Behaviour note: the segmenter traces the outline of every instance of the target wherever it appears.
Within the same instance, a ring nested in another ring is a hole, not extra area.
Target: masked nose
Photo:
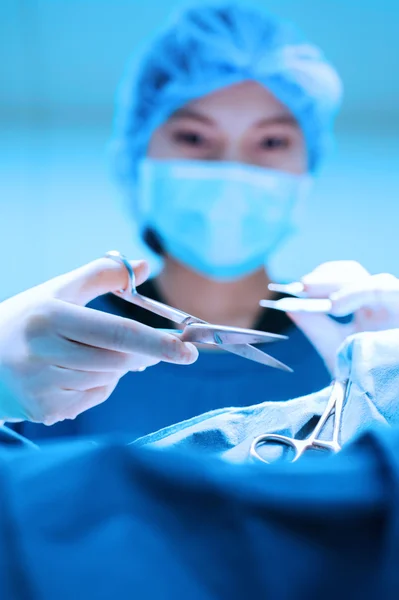
[[[232,141],[226,144],[218,159],[220,161],[231,163],[252,164],[252,163],[245,154],[238,140],[236,142]]]
[[[248,211],[248,207],[245,195],[238,182],[229,182],[227,185],[226,182],[219,191],[219,197],[210,210],[208,214],[210,219],[215,222],[220,222],[228,223],[235,222],[240,223],[247,213]]]

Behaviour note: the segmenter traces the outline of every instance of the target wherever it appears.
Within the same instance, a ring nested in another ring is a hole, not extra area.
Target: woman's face
[[[290,112],[267,89],[255,82],[247,81],[242,83],[227,87],[191,102],[175,112],[166,122],[155,131],[149,143],[148,156],[157,159],[178,159],[239,162],[283,171],[295,174],[301,174],[307,170],[307,156],[304,138],[301,130]]]

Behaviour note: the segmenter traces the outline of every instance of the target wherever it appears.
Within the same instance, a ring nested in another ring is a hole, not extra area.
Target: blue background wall
[[[117,191],[110,180],[107,164],[106,145],[110,131],[114,91],[127,58],[180,2],[164,0],[0,0],[0,297],[4,297],[96,257],[111,248],[118,248],[133,257],[143,254],[134,239],[134,231]],[[320,44],[339,69],[345,84],[344,108],[337,124],[337,145],[309,202],[299,233],[275,258],[273,268],[276,278],[295,278],[325,260],[347,258],[358,259],[373,272],[390,271],[399,276],[399,28],[399,3],[395,0],[266,0],[258,3],[296,21],[312,40]]]

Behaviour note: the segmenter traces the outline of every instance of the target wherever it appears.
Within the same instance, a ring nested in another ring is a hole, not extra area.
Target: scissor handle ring
[[[108,251],[105,255],[105,257],[110,259],[121,264],[126,268],[128,275],[128,286],[124,289],[118,290],[118,293],[123,294],[128,291],[133,295],[136,293],[136,280],[135,276],[134,271],[130,263],[126,257],[118,251],[112,250],[114,251]]]
[[[293,460],[290,462],[294,462],[299,456],[300,451],[297,444],[297,441],[293,439],[283,435],[270,433],[271,434],[263,434],[254,439],[251,444],[250,450],[250,454],[251,458],[259,460],[267,464],[272,464],[265,459],[259,454],[258,449],[259,446],[266,445],[270,442],[275,442],[279,443],[284,446],[287,446],[293,449],[295,454]]]

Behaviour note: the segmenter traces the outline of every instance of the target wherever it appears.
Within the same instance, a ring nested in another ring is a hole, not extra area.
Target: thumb
[[[72,271],[53,280],[55,285],[54,294],[58,299],[75,304],[84,305],[100,295],[126,288],[129,283],[129,278],[127,270],[123,264],[105,257],[103,257]],[[146,261],[141,260],[137,261],[129,261],[132,267],[136,278],[136,285],[139,285],[147,279],[149,275],[149,267]]]
[[[326,315],[314,313],[294,312],[296,313],[287,313],[291,319],[303,332],[324,361],[331,374],[333,374],[336,360],[336,354],[338,349],[346,338],[353,333],[352,324],[339,324]]]

